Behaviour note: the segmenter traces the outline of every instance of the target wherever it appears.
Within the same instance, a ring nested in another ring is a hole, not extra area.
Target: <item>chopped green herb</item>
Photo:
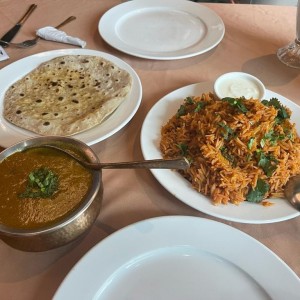
[[[194,111],[195,112],[199,112],[205,105],[205,103],[203,102],[198,102],[196,107]]]
[[[264,148],[266,140],[264,139],[266,138],[262,138],[260,142],[261,149],[262,148]]]
[[[184,105],[181,105],[177,112],[176,116],[178,117],[182,116],[186,114],[186,109]]]
[[[278,140],[283,140],[286,136],[284,134],[280,134],[275,132],[272,130],[271,130],[261,139],[260,144],[262,148],[264,147],[267,140],[269,140],[272,145],[276,145]]]
[[[235,157],[229,153],[228,154],[228,149],[225,147],[223,147],[220,149],[222,154],[230,163],[234,165],[235,163]]]
[[[232,137],[234,136],[234,131],[227,125],[223,122],[219,122],[218,125],[224,129],[224,131],[223,136],[225,140],[227,140]]]
[[[276,133],[272,130],[269,131],[269,132],[265,134],[264,138],[266,139],[270,139],[271,140],[275,138],[276,137]]]
[[[269,191],[269,184],[264,181],[265,180],[259,179],[258,178],[256,186],[253,190],[252,188],[246,197],[246,199],[247,201],[257,203],[261,202],[264,198],[265,194]]]
[[[294,136],[293,133],[289,132],[285,134],[287,135],[286,136],[288,139],[293,141],[294,140]]]
[[[248,110],[244,104],[243,103],[244,98],[236,98],[226,97],[222,99],[222,101],[226,101],[227,102],[232,106],[236,108],[241,111],[241,112],[246,113]]]
[[[247,146],[249,150],[251,150],[253,145],[255,141],[255,138],[251,137],[253,138],[249,138],[251,139],[249,140]]]
[[[278,111],[276,120],[278,124],[279,123],[282,121],[282,120],[290,118],[290,116],[286,109],[284,107],[277,98],[272,98],[269,100],[262,100],[262,103],[266,106],[271,106],[275,107]]]
[[[188,145],[184,144],[185,143],[179,143],[181,144],[176,144],[176,146],[180,149],[181,153],[182,156],[186,156],[187,154],[188,149]]]
[[[246,161],[250,161],[252,159],[252,155],[251,154],[247,154],[246,157]]]
[[[265,174],[269,177],[271,177],[274,171],[276,170],[278,161],[273,157],[269,155],[267,155],[263,152],[262,151],[258,151],[257,154],[258,162],[258,166],[262,168]]]
[[[260,143],[261,148],[264,148],[265,144],[267,140],[271,140],[272,138],[273,130],[270,131],[266,134],[264,136],[261,140]]]
[[[183,100],[188,104],[194,104],[194,99],[193,101],[192,97],[188,97]]]
[[[25,192],[22,193],[18,196],[21,198],[47,198],[51,197],[58,188],[58,176],[50,170],[47,169],[42,167],[31,172],[28,177],[28,183]]]

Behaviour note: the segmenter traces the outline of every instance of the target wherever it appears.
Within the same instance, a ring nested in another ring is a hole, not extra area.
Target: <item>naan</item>
[[[75,134],[91,128],[99,124],[117,108],[131,91],[132,85],[132,79],[130,74],[113,63],[101,57],[84,55],[67,55],[58,57],[43,63],[24,77],[12,85],[7,91],[4,97],[4,118],[10,122],[20,127],[42,135],[57,135],[66,136]]]

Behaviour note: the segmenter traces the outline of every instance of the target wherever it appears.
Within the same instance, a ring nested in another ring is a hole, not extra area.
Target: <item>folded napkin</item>
[[[36,32],[37,35],[42,38],[46,40],[70,44],[82,47],[83,49],[86,45],[86,42],[80,39],[75,37],[69,36],[66,33],[55,28],[50,26],[49,26],[38,29]]]

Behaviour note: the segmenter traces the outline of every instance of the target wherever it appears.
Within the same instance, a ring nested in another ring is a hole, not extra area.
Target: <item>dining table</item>
[[[76,20],[64,26],[63,30],[70,36],[77,37],[86,42],[85,48],[110,54],[124,61],[134,69],[140,79],[142,87],[142,95],[141,104],[132,118],[123,128],[107,138],[90,146],[103,162],[132,161],[143,160],[143,155],[140,143],[142,125],[149,111],[164,96],[177,89],[194,83],[211,82],[224,73],[235,71],[249,73],[257,77],[264,83],[266,88],[287,98],[300,106],[300,70],[286,66],[279,61],[276,55],[277,50],[295,39],[296,19],[296,7],[280,5],[213,3],[196,3],[210,8],[224,21],[225,33],[220,43],[207,52],[186,58],[165,60],[139,57],[118,50],[107,43],[99,33],[98,26],[101,17],[110,9],[127,1],[113,0],[35,0],[37,7],[12,41],[17,42],[33,38],[37,29],[46,26],[56,26],[69,16],[75,16]],[[68,273],[87,252],[107,237],[121,229],[136,222],[156,217],[167,216],[190,216],[213,220],[233,227],[249,235],[271,250],[291,268],[296,275],[300,277],[300,217],[286,220],[261,224],[252,224],[222,219],[199,211],[182,202],[162,186],[149,170],[123,169],[125,170],[103,170],[103,185],[104,189],[102,207],[94,224],[87,234],[77,243],[42,252],[28,252],[15,249],[0,240],[0,299],[13,300],[51,299]],[[13,63],[35,54],[53,50],[78,48],[77,46],[40,39],[35,46],[24,49],[11,46],[4,48],[9,58],[0,62],[0,83],[4,76],[3,69]],[[0,35],[6,33],[24,13],[34,1],[0,0]],[[4,143],[0,141],[1,151]]]

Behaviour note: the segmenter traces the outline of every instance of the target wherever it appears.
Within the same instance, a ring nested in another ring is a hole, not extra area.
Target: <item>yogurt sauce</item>
[[[219,94],[224,95],[224,97],[231,97],[235,98],[244,97],[247,99],[251,98],[258,99],[261,97],[260,89],[259,88],[255,82],[249,78],[240,78],[237,77],[233,78],[224,78],[220,84],[218,88],[219,92]]]

